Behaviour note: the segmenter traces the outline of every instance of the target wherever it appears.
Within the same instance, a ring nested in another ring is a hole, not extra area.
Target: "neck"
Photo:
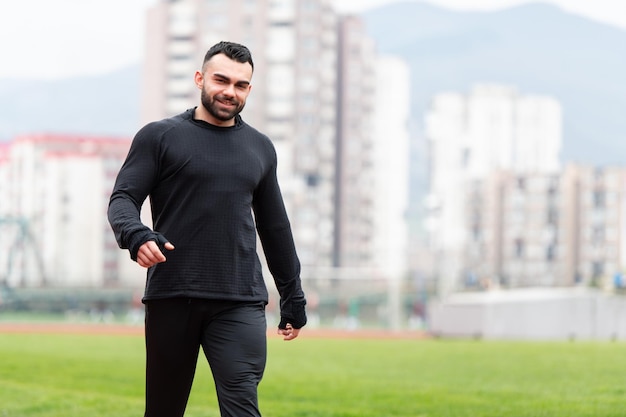
[[[235,117],[227,120],[221,120],[214,117],[201,105],[196,107],[194,111],[193,118],[197,120],[201,120],[213,125],[220,127],[229,127],[235,125]]]

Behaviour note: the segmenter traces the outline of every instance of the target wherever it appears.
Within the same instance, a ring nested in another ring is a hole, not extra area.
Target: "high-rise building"
[[[375,175],[374,158],[374,113],[377,58],[373,42],[366,34],[362,20],[353,16],[342,17],[339,27],[339,36],[338,85],[339,85],[335,182],[335,267],[373,267],[374,239],[374,204],[376,193],[374,182]]]
[[[148,17],[142,118],[145,122],[170,116],[197,105],[199,94],[193,82],[193,73],[201,67],[203,57],[208,47],[221,40],[238,42],[250,47],[255,64],[251,94],[242,115],[245,121],[268,135],[274,143],[279,157],[279,177],[303,265],[331,266],[333,257],[334,213],[334,191],[337,102],[337,16],[326,1],[318,0],[297,1],[289,0],[230,0],[180,0],[175,2],[161,1],[154,6]]]
[[[375,101],[372,118],[373,131],[372,140],[373,165],[372,196],[374,218],[373,247],[373,263],[383,276],[399,280],[408,272],[408,243],[407,212],[409,205],[409,192],[410,140],[408,126],[410,115],[410,72],[406,62],[396,57],[382,56],[376,59],[375,85],[383,88],[376,88]]]
[[[429,243],[436,259],[433,273],[437,276],[439,293],[443,295],[453,290],[464,277],[464,254],[469,238],[466,222],[468,188],[472,180],[483,180],[492,172],[498,170],[509,170],[517,174],[537,174],[557,173],[560,168],[559,155],[562,140],[560,104],[553,97],[522,95],[512,87],[497,85],[479,85],[468,94],[454,93],[441,93],[434,97],[426,117],[426,133],[430,146],[430,188],[427,200],[428,208]]]
[[[250,48],[255,64],[251,94],[242,115],[245,121],[267,134],[275,145],[279,158],[279,177],[303,267],[303,276],[314,275],[337,268],[374,268],[381,244],[374,235],[382,229],[376,226],[376,152],[375,140],[376,70],[378,59],[373,42],[366,32],[363,22],[357,16],[338,16],[327,0],[232,0],[181,0],[158,2],[149,13],[144,82],[143,122],[170,116],[197,105],[199,93],[193,81],[193,73],[200,68],[207,48],[218,41],[227,40],[242,43]],[[407,132],[407,122],[399,119],[396,130]],[[399,114],[408,108],[407,100],[398,100]],[[401,132],[396,138],[403,139],[406,134]],[[403,179],[394,184],[407,184]]]

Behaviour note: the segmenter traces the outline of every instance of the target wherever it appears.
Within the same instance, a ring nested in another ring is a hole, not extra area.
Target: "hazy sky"
[[[0,50],[2,54],[2,64],[0,68],[0,78],[14,77],[27,78],[56,78],[103,73],[139,62],[142,54],[145,9],[158,0],[22,0],[18,1],[3,1],[0,7]],[[626,29],[626,0],[543,0],[543,2],[558,5],[566,11],[579,14]],[[529,0],[428,0],[431,4],[462,10],[494,10],[530,2]],[[371,7],[378,6],[396,0],[332,0],[339,12],[359,12]]]

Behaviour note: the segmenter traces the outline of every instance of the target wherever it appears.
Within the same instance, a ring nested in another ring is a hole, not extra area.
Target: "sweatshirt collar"
[[[197,106],[187,110],[184,115],[187,118],[195,124],[206,128],[219,129],[217,130],[237,129],[243,126],[244,122],[239,113],[235,117],[235,121],[234,125],[230,126],[220,126],[214,125],[203,120],[193,118]]]

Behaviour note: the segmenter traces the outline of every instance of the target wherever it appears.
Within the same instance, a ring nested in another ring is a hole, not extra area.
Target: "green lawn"
[[[268,368],[260,389],[260,402],[265,417],[385,417],[397,416],[418,417],[501,417],[505,416],[550,417],[621,417],[626,415],[626,345],[622,343],[596,342],[513,342],[422,340],[343,340],[308,338],[304,332],[300,339],[288,343],[276,338],[270,338]],[[45,334],[0,334],[0,416],[17,417],[137,417],[143,414],[143,339],[139,336],[56,335]],[[186,417],[219,416],[207,364],[202,356]]]

